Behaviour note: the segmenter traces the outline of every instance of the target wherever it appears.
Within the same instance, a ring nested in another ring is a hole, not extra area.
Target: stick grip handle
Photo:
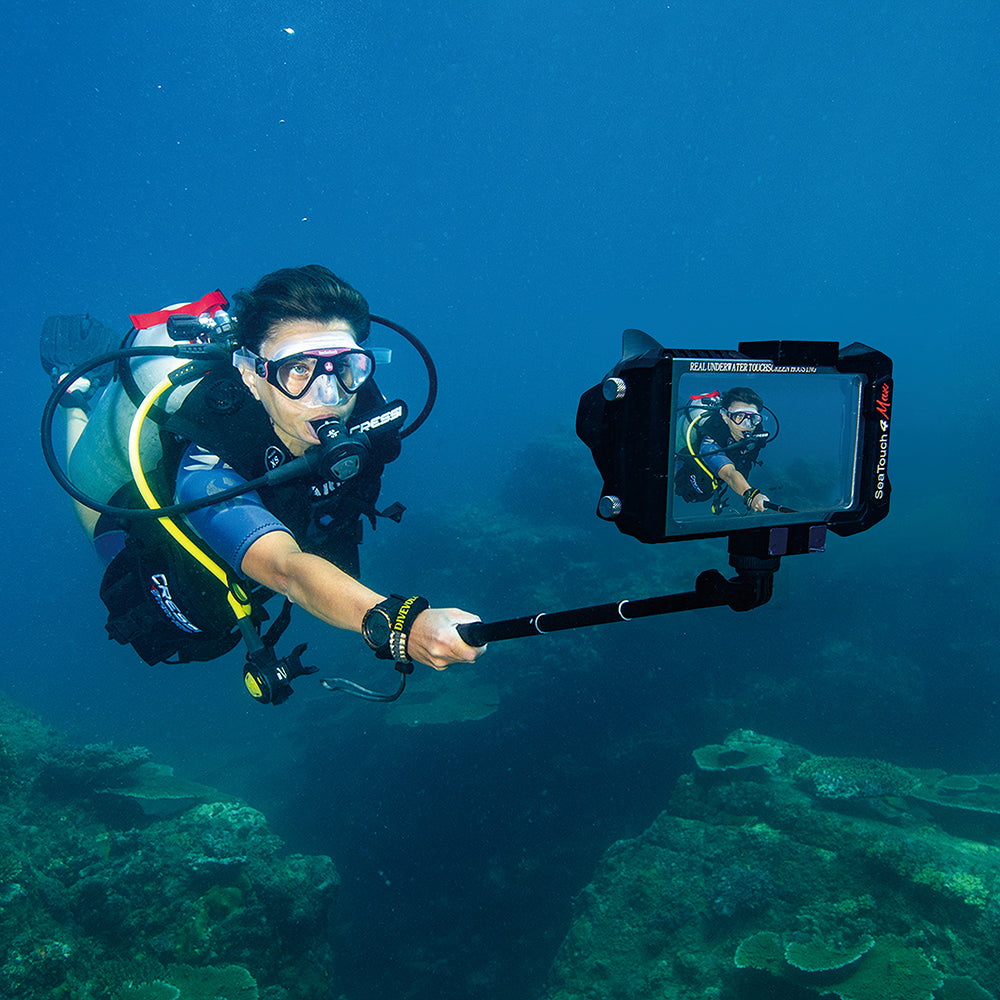
[[[456,628],[461,638],[470,646],[479,647],[486,645],[489,640],[487,633],[488,631],[486,623],[480,622],[458,624]]]

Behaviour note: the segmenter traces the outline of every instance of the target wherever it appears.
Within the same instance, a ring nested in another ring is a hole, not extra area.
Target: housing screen
[[[769,362],[745,361],[675,360],[673,375],[672,435],[673,455],[667,510],[667,535],[673,537],[704,532],[726,532],[770,524],[815,523],[831,513],[850,509],[856,501],[862,376],[821,369],[775,370]],[[748,488],[759,491],[771,506],[761,512],[749,511],[740,492]]]

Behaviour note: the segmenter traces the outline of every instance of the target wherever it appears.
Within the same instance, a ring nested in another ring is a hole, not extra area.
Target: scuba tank
[[[678,420],[675,439],[675,451],[680,454],[696,454],[700,436],[696,425],[721,405],[721,393],[716,390],[711,392],[691,396],[689,405],[683,408],[682,414]],[[687,437],[691,431],[691,440]]]
[[[68,468],[70,480],[89,496],[105,504],[124,486],[134,481],[128,454],[128,443],[131,426],[144,397],[164,379],[187,363],[185,359],[169,355],[166,350],[182,344],[194,344],[207,340],[207,331],[217,324],[229,324],[224,311],[228,304],[221,292],[215,291],[192,303],[180,303],[154,313],[132,315],[133,329],[124,341],[123,348],[162,348],[164,353],[120,359],[115,379],[102,393],[72,454]],[[143,468],[156,468],[162,455],[157,421],[178,409],[196,383],[188,381],[171,391],[164,404],[151,414],[154,422],[143,425],[139,440],[139,454]],[[171,323],[171,317],[182,317],[189,322]]]
[[[719,487],[718,481],[698,457],[701,440],[704,435],[704,425],[713,412],[717,411],[721,403],[721,391],[714,391],[691,396],[689,404],[681,409],[678,419],[675,438],[675,453],[677,457],[675,477],[675,493],[687,502],[700,502],[712,499]]]

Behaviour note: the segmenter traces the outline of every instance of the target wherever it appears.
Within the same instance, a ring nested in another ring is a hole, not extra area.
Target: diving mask
[[[763,415],[755,411],[747,410],[722,410],[734,424],[739,425],[747,423],[750,428],[755,428],[763,421]]]
[[[251,371],[279,390],[284,395],[306,407],[319,408],[337,405],[358,391],[375,370],[375,356],[372,352],[360,349],[349,335],[332,331],[325,333],[295,340],[283,346],[276,357],[264,358],[243,347],[233,354],[233,363],[240,371]]]

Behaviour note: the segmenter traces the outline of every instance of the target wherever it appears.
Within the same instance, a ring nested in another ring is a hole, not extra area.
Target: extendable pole
[[[491,622],[481,622],[458,625],[457,630],[464,641],[473,646],[481,646],[491,641],[516,638],[671,613],[711,607],[729,606],[736,610],[748,610],[766,603],[770,599],[774,572],[777,567],[775,558],[774,567],[747,573],[742,572],[733,580],[727,580],[716,570],[705,571],[697,578],[695,591],[635,600],[629,600],[554,612],[541,612],[530,616]]]

